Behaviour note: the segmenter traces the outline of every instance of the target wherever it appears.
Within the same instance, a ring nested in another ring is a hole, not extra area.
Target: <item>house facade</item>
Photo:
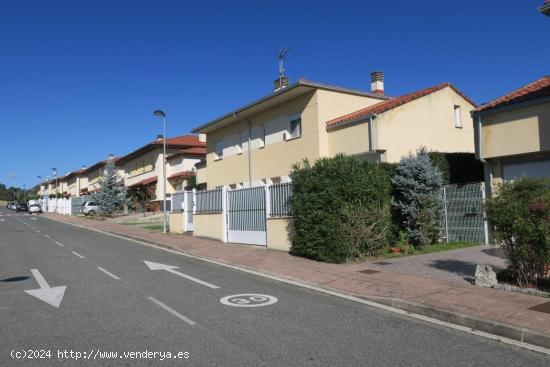
[[[474,110],[472,114],[475,122],[475,132],[476,154],[477,158],[484,162],[485,170],[486,191],[489,196],[495,191],[503,180],[511,180],[525,176],[550,178],[550,76],[546,76],[481,106]]]
[[[196,128],[194,132],[207,134],[206,166],[199,169],[199,176],[205,179],[208,189],[226,185],[231,189],[284,182],[290,180],[288,176],[294,164],[307,158],[311,162],[321,157],[330,157],[341,153],[355,155],[361,158],[376,161],[396,162],[405,154],[416,151],[420,146],[443,152],[474,152],[473,125],[469,111],[475,108],[475,104],[451,85],[447,83],[395,98],[384,95],[382,75],[373,73],[371,92],[364,92],[301,80],[295,84],[279,90],[273,94]]]
[[[168,184],[166,188],[167,196],[185,186],[188,177],[195,174],[193,167],[204,155],[205,143],[199,140],[198,136],[190,135],[185,135],[166,139],[166,159],[163,153],[163,140],[162,136],[126,155],[117,160],[117,164],[120,168],[124,182],[135,201],[147,205],[147,209],[155,211],[160,210],[162,206],[164,184],[163,179],[163,161],[167,161],[166,173]]]

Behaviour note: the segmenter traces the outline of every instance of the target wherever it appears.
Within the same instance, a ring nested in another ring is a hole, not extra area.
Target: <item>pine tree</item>
[[[404,229],[411,244],[418,248],[437,242],[440,236],[441,222],[442,199],[440,193],[443,181],[441,172],[433,164],[426,149],[422,146],[415,155],[411,153],[400,160],[392,179],[395,195],[393,206],[396,217]]]
[[[128,197],[126,188],[123,184],[113,163],[112,162],[107,164],[105,171],[99,182],[100,190],[93,194],[93,200],[97,202],[101,214],[109,216],[123,208],[124,204],[128,202]]]

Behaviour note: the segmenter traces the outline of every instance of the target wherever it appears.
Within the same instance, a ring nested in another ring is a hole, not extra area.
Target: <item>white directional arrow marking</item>
[[[37,298],[49,304],[54,307],[59,308],[61,302],[65,291],[67,287],[66,286],[50,287],[44,278],[41,274],[38,269],[31,269],[31,272],[36,280],[40,287],[39,289],[29,290],[25,290],[25,293]]]
[[[179,268],[176,266],[167,265],[148,261],[143,262],[148,266],[150,270],[164,270],[168,272],[179,276],[210,288],[215,289],[219,289],[220,287],[210,283],[201,280],[183,273],[173,270]]]

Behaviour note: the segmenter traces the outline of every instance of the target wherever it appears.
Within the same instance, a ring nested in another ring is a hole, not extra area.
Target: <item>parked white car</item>
[[[28,212],[31,213],[42,213],[42,209],[39,204],[35,204],[37,203],[33,204],[30,204],[28,208]]]
[[[81,211],[84,215],[93,215],[97,213],[98,211],[98,207],[96,202],[92,201],[87,201],[82,204]]]

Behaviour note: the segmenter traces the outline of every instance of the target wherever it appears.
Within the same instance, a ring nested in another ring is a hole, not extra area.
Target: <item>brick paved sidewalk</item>
[[[185,253],[284,278],[368,299],[376,299],[391,305],[390,299],[419,306],[424,309],[437,310],[430,313],[434,315],[439,311],[454,313],[484,322],[509,325],[521,329],[526,328],[541,334],[543,342],[538,344],[550,348],[550,314],[531,310],[530,308],[550,301],[550,299],[473,286],[462,281],[444,280],[386,270],[382,266],[379,272],[368,274],[360,271],[374,267],[364,264],[328,264],[293,256],[283,252],[245,245],[227,244],[214,240],[195,238],[189,235],[153,233],[131,226],[126,226],[111,222],[47,213],[46,217],[145,241]],[[497,334],[501,327],[494,324],[492,328]],[[510,337],[509,332],[498,335]],[[453,315],[449,320],[458,320]],[[477,324],[467,324],[475,328]]]

